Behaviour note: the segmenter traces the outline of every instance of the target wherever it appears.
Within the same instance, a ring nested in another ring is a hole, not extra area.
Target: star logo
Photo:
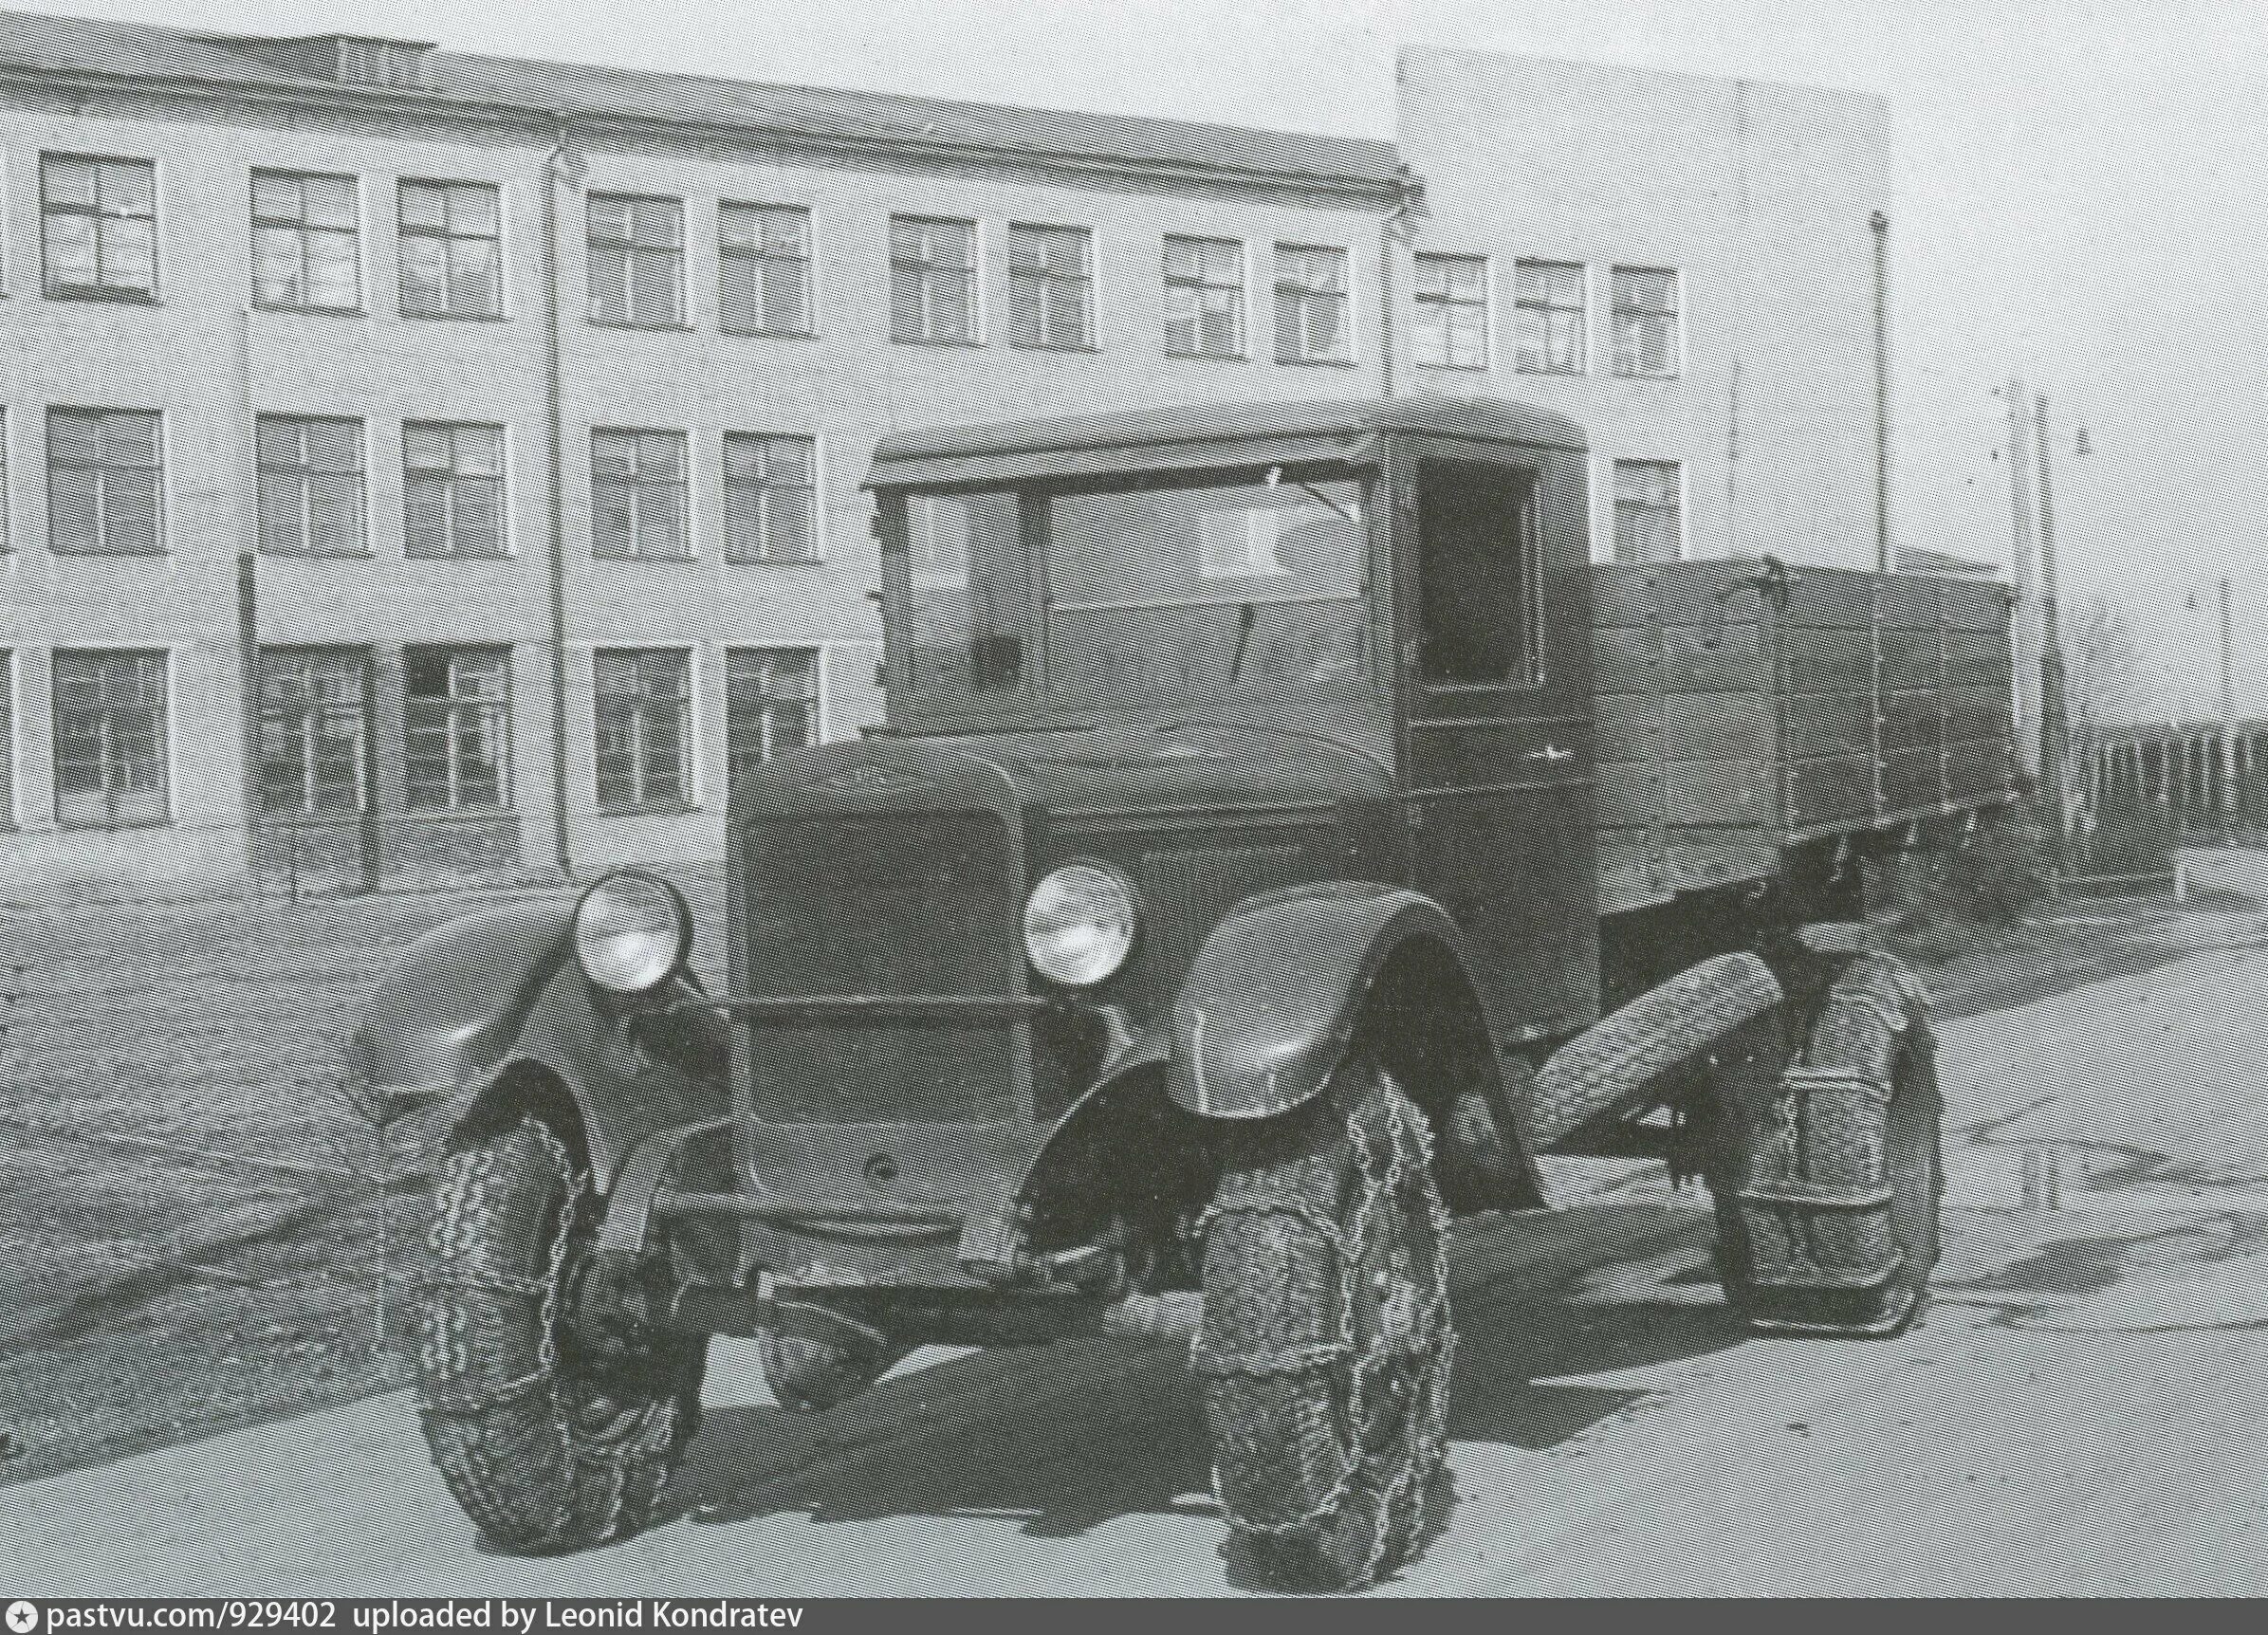
[[[38,1607],[30,1602],[19,1599],[11,1602],[6,1609],[6,1624],[10,1635],[31,1635],[41,1622]]]

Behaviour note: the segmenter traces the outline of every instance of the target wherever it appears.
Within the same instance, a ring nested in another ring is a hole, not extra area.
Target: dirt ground
[[[467,897],[373,897],[288,904],[267,899],[166,905],[0,906],[0,985],[22,964],[0,1049],[0,1485],[358,1397],[402,1383],[397,1332],[423,1219],[424,1174],[405,1131],[385,1144],[338,1095],[339,1047],[356,1008],[395,949],[468,905]],[[2218,934],[2211,916],[2127,903],[1998,928],[1936,930],[1908,948],[1946,1016],[2008,1006],[2162,962]],[[698,915],[713,925],[714,883],[691,881]]]

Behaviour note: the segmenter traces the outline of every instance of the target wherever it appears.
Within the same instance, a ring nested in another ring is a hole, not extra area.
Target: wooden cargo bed
[[[1777,872],[1785,847],[2000,803],[2014,793],[2009,591],[2000,583],[1720,560],[1646,566],[1602,565],[1593,569],[1601,912],[1613,913]]]

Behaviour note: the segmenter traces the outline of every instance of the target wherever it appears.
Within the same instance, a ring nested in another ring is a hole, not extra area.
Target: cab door
[[[1495,1022],[1508,1040],[1543,1038],[1588,1023],[1597,1006],[1592,735],[1589,704],[1589,586],[1579,453],[1447,439],[1411,438],[1391,456],[1403,594],[1401,772],[1415,886],[1447,908],[1469,940]]]

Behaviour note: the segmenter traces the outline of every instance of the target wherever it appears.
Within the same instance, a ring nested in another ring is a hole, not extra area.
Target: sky
[[[1391,138],[1396,46],[1447,46],[1875,92],[1891,103],[1896,527],[1900,542],[2005,562],[2010,536],[2002,386],[2014,375],[2052,400],[2057,542],[2066,606],[2103,594],[2127,612],[2138,634],[2148,701],[2164,710],[2209,711],[2216,660],[2210,581],[2233,574],[2239,707],[2268,715],[2268,7],[2259,0],[645,0],[481,6],[459,0],[0,0],[10,8],[275,35],[342,28],[431,41],[444,48]]]

